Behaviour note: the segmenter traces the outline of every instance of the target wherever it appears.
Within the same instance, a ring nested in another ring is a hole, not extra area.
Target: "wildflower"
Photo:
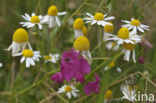
[[[144,58],[141,56],[140,56],[138,61],[139,61],[140,64],[144,64],[145,62]]]
[[[88,82],[84,87],[84,91],[88,96],[91,92],[95,92],[96,94],[99,93],[100,85],[99,86],[100,81],[100,77],[95,73],[95,77],[96,81]]]
[[[88,32],[87,28],[85,27],[87,26],[84,26],[82,31],[84,36],[87,36]]]
[[[47,19],[41,15],[38,16],[34,13],[33,12],[31,16],[26,13],[24,13],[26,14],[21,16],[27,21],[25,22],[21,22],[19,23],[23,25],[24,28],[26,25],[27,28],[31,28],[35,26],[36,25],[38,25],[38,27],[41,31],[42,27],[42,24],[47,22]]]
[[[112,50],[111,49],[115,51],[119,50],[120,46],[119,44],[118,44],[114,41],[108,41],[110,42],[106,43],[106,47],[108,50]]]
[[[28,34],[26,30],[22,28],[18,28],[14,33],[13,36],[12,40],[13,39],[12,43],[7,50],[9,50],[9,52],[12,48],[12,55],[13,57],[15,53],[16,54],[25,49],[28,44],[29,49],[31,49],[31,46],[29,42],[29,38]]]
[[[111,100],[113,96],[113,94],[112,90],[107,90],[104,95],[104,103],[109,103]]]
[[[64,80],[63,76],[61,72],[57,72],[59,73],[55,73],[51,78],[52,80],[58,83],[62,83]]]
[[[124,59],[125,61],[129,61],[131,54],[132,51],[132,57],[134,62],[136,63],[135,54],[135,45],[137,44],[125,43],[123,45],[123,50],[122,51],[124,54]]]
[[[113,60],[112,62],[108,64],[109,65],[105,67],[104,70],[106,71],[107,70],[115,67],[115,62]],[[120,72],[122,72],[121,68],[117,67],[117,71]]]
[[[135,87],[134,89],[132,86],[128,85],[122,85],[121,88],[120,88],[124,96],[123,95],[122,100],[125,99],[130,100],[128,101],[133,101],[133,97],[136,93]]]
[[[44,16],[48,19],[48,23],[47,21],[49,28],[54,28],[52,27],[59,26],[60,28],[61,24],[61,23],[58,17],[59,16],[64,15],[68,12],[63,11],[65,12],[58,12],[58,10],[56,6],[53,5],[49,7],[48,10],[47,14],[49,15]]]
[[[109,22],[106,22],[114,19],[116,18],[113,16],[107,17],[106,18],[107,14],[103,15],[105,14],[99,12],[97,13],[93,16],[92,14],[88,13],[85,14],[88,16],[90,16],[83,19],[87,21],[84,23],[91,23],[91,25],[97,24],[98,25],[105,26],[106,24],[111,25]]]
[[[128,28],[128,30],[134,29],[133,30],[137,35],[137,30],[141,31],[139,32],[144,32],[144,30],[149,30],[149,26],[142,24],[141,23],[138,19],[131,18],[131,21],[123,20],[121,21],[127,24],[122,25],[122,27],[124,27]]]
[[[91,54],[89,50],[90,46],[89,41],[87,38],[88,37],[82,36],[80,36],[75,40],[74,45],[74,49],[80,52],[81,52],[81,54],[85,57],[83,58],[87,59],[87,60],[91,65],[92,61],[92,57]]]
[[[63,86],[60,88],[59,87],[58,93],[66,93],[66,95],[69,99],[73,96],[72,95],[75,97],[77,97],[79,95],[76,93],[80,91],[76,89],[77,88],[72,85],[65,85]]]
[[[107,41],[108,38],[114,35],[112,35],[114,29],[114,25],[111,23],[113,22],[109,22],[109,23],[113,25],[109,25],[107,23],[104,27],[104,31],[103,40],[106,41]]]
[[[107,25],[104,27],[104,31],[103,40],[104,42],[108,41],[106,40],[110,38],[114,35],[112,35],[114,28],[114,24],[113,26],[112,22],[108,22],[112,24],[112,25],[105,24]],[[111,50],[117,51],[119,48],[120,47],[116,42],[112,41],[109,41],[106,43],[106,47],[108,50],[113,49]]]
[[[0,69],[3,65],[0,61]]]
[[[53,54],[49,53],[51,54],[44,56],[45,60],[45,63],[49,62],[56,63],[59,59],[59,54]]]
[[[34,51],[30,49],[25,49],[20,53],[15,54],[15,56],[21,56],[22,55],[23,56],[20,61],[22,63],[23,63],[25,59],[26,63],[26,68],[29,68],[31,64],[33,67],[35,65],[35,61],[39,61],[39,59],[41,56],[40,57],[40,52],[38,51]]]
[[[118,31],[118,33],[116,37],[115,35],[108,39],[106,40],[113,40],[117,42],[117,44],[118,44],[121,45],[119,44],[129,43],[133,44],[141,42],[141,38],[143,37],[137,35],[133,32],[129,32],[129,30],[127,28],[123,27],[119,29],[121,30]]]
[[[74,32],[75,38],[79,38],[78,37],[83,35],[84,23],[84,22],[81,18],[77,18],[77,20],[76,18],[73,24]]]
[[[90,71],[90,67],[88,63],[84,58],[84,57],[79,54],[81,53],[74,51],[76,50],[72,50],[68,52],[64,52],[62,56],[61,67],[61,72],[63,76],[65,79],[66,80],[68,81],[72,79],[73,78],[75,78],[78,83],[79,80],[82,84],[84,81],[84,75],[89,73]]]

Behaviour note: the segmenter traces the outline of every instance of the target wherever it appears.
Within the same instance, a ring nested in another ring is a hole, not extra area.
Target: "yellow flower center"
[[[114,26],[113,26],[112,22],[108,22],[112,24],[112,25],[108,25],[107,23],[104,27],[104,31],[110,33],[112,33],[114,29]]]
[[[135,19],[131,21],[131,25],[135,26],[139,26],[140,25],[140,21],[136,19]]]
[[[40,20],[38,16],[32,16],[31,19],[31,23],[40,23]]]
[[[135,44],[125,43],[124,42],[123,47],[128,50],[133,50],[135,48]]]
[[[114,61],[112,61],[108,66],[109,68],[113,68],[115,65]]]
[[[127,28],[124,27],[120,28],[120,30],[118,32],[117,36],[120,38],[124,39],[128,39],[129,37],[129,32]]]
[[[104,99],[107,99],[108,100],[112,98],[113,94],[111,90],[107,90],[104,95]]]
[[[77,18],[74,22],[73,25],[74,30],[75,29],[79,29],[82,30],[84,26],[84,22],[81,18]]]
[[[94,15],[94,19],[97,20],[104,20],[104,14],[100,13],[97,13]]]
[[[66,86],[65,89],[66,92],[71,92],[72,90],[73,89],[69,86]]]
[[[28,34],[26,30],[22,28],[19,28],[14,32],[13,37],[13,41],[21,43],[23,42],[27,42],[29,39],[29,38]]]
[[[53,5],[54,6],[50,6],[48,10],[48,15],[53,16],[57,16],[58,11],[57,7]]]
[[[32,57],[34,53],[33,52],[33,51],[29,49],[25,49],[24,51],[23,49],[23,53],[22,51],[23,56],[28,57]]]
[[[89,50],[90,44],[89,45],[89,40],[84,36],[80,36],[75,40],[74,45],[74,49],[81,51],[84,50]]]
[[[48,55],[44,57],[46,61],[47,60],[53,59],[52,58],[52,57]]]
[[[116,44],[116,42],[112,42],[112,43],[113,48]]]
[[[86,27],[84,26],[82,31],[85,37],[86,35],[87,37],[87,34],[88,32]]]
[[[133,87],[132,86],[128,86],[129,91],[132,91],[133,89]]]

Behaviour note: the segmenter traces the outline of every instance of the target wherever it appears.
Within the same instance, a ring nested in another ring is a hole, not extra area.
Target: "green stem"
[[[34,87],[44,82],[47,78],[48,77],[52,75],[54,73],[58,72],[60,70],[58,69],[55,70],[47,73],[45,77],[44,77],[39,81],[34,83],[30,86],[26,88],[25,89],[18,92],[17,92],[15,96],[18,96],[28,91]]]

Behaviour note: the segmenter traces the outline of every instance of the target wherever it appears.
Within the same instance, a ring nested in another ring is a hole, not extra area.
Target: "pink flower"
[[[64,79],[61,73],[59,72],[55,74],[51,77],[52,80],[58,83],[62,83],[64,80]]]
[[[140,56],[138,61],[139,61],[140,64],[144,64],[145,62],[144,58],[141,56]]]
[[[91,92],[95,92],[97,94],[99,91],[100,87],[99,82],[100,84],[100,78],[95,72],[95,77],[96,81],[88,82],[84,87],[84,91],[88,96]]]
[[[153,48],[153,46],[148,40],[144,39],[140,44],[144,47],[146,51],[147,51],[152,48]]]
[[[84,58],[84,57],[79,54],[81,53],[74,51],[76,50],[71,49],[73,50],[71,50],[68,52],[64,52],[62,56],[61,67],[61,72],[62,76],[65,80],[69,81],[74,78],[75,78],[78,83],[79,80],[82,84],[84,81],[84,75],[89,73],[90,71],[90,67],[88,63]],[[54,81],[58,81],[54,78],[53,79]],[[56,75],[55,77],[57,77]]]

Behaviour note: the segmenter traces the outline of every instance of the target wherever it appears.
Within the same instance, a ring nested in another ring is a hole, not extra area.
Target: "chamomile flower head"
[[[132,86],[128,85],[121,85],[121,87],[120,88],[124,96],[123,95],[122,100],[125,99],[130,100],[128,101],[133,101],[134,98],[133,97],[136,93],[135,87],[134,89]]]
[[[30,49],[25,49],[20,53],[14,55],[17,56],[21,56],[22,55],[23,56],[20,61],[22,64],[25,60],[26,62],[26,68],[29,68],[31,64],[33,67],[35,65],[35,61],[39,61],[39,59],[41,56],[40,57],[40,52],[38,51],[34,51]]]
[[[115,67],[115,62],[113,60],[112,62],[108,64],[109,65],[105,67],[104,70],[106,71],[107,70]],[[117,69],[115,69],[119,72],[122,72],[121,68],[117,67]]]
[[[127,24],[122,25],[122,27],[125,27],[129,29],[127,30],[131,30],[132,29],[137,35],[137,30],[141,32],[144,32],[145,30],[149,30],[149,26],[142,24],[141,23],[138,19],[131,18],[131,21],[123,20],[121,21]]]
[[[85,60],[86,58],[91,65],[92,62],[92,57],[90,51],[89,52],[90,44],[88,38],[84,36],[79,36],[75,41],[73,47],[74,45],[74,49],[81,52],[81,53],[85,58]]]
[[[106,48],[109,50],[114,50],[115,51],[119,50],[120,46],[119,44],[118,44],[114,41],[108,41],[106,44]]]
[[[129,30],[127,28],[123,27],[121,28],[120,29],[117,34],[117,36],[113,35],[110,35],[113,37],[106,39],[109,40],[113,40],[117,42],[117,44],[118,44],[121,45],[119,44],[129,43],[133,44],[141,42],[142,38],[141,36],[135,35],[137,34],[132,31],[133,32],[129,32]]]
[[[44,17],[41,15],[38,16],[34,13],[33,12],[31,16],[26,13],[24,13],[26,14],[21,16],[27,21],[25,22],[21,22],[19,23],[23,25],[23,27],[31,28],[35,26],[36,25],[38,25],[38,27],[41,31],[42,27],[42,24],[46,23],[48,20]]]
[[[72,95],[75,97],[77,97],[79,95],[76,93],[80,91],[76,89],[77,88],[72,85],[65,85],[63,86],[60,88],[59,87],[58,93],[66,93],[66,95],[69,99],[73,96]]]
[[[63,11],[65,12],[58,12],[58,8],[54,5],[53,5],[48,8],[47,15],[44,17],[48,19],[48,23],[47,21],[49,28],[54,28],[52,27],[59,26],[60,28],[61,24],[61,23],[58,17],[59,16],[65,15],[67,12]]]
[[[51,54],[44,56],[45,60],[45,63],[49,62],[56,63],[59,59],[59,54],[53,54],[49,53]]]
[[[113,93],[112,90],[107,90],[104,94],[104,103],[108,103],[109,100],[110,102],[113,97]]]
[[[80,18],[76,18],[74,21],[73,25],[75,38],[79,38],[78,37],[83,35],[84,23],[84,21]]]
[[[21,51],[26,48],[27,44],[28,46],[31,50],[31,46],[29,42],[29,38],[28,34],[26,30],[22,28],[17,28],[19,29],[16,29],[13,35],[12,42],[12,43],[7,50],[11,50],[12,48],[12,56],[15,54],[19,53]]]
[[[88,32],[87,28],[85,27],[87,26],[84,26],[82,31],[84,36],[87,36]]]
[[[114,30],[114,26],[112,22],[108,22],[113,25],[108,25],[107,23],[104,27],[104,33],[103,38],[104,42],[107,41],[108,38],[114,35],[112,35],[112,34]]]
[[[136,63],[135,54],[135,45],[137,44],[125,43],[123,45],[123,50],[122,51],[124,54],[124,59],[125,61],[129,61],[130,59],[131,53],[132,51],[132,57],[134,62]]]
[[[86,22],[84,23],[91,23],[91,25],[97,24],[98,25],[105,26],[106,24],[111,25],[109,22],[106,22],[114,19],[116,18],[113,16],[107,17],[106,18],[107,14],[103,15],[105,14],[98,12],[96,13],[94,14],[96,15],[89,14],[91,13],[87,13],[85,14],[89,17],[85,17],[84,19]]]

